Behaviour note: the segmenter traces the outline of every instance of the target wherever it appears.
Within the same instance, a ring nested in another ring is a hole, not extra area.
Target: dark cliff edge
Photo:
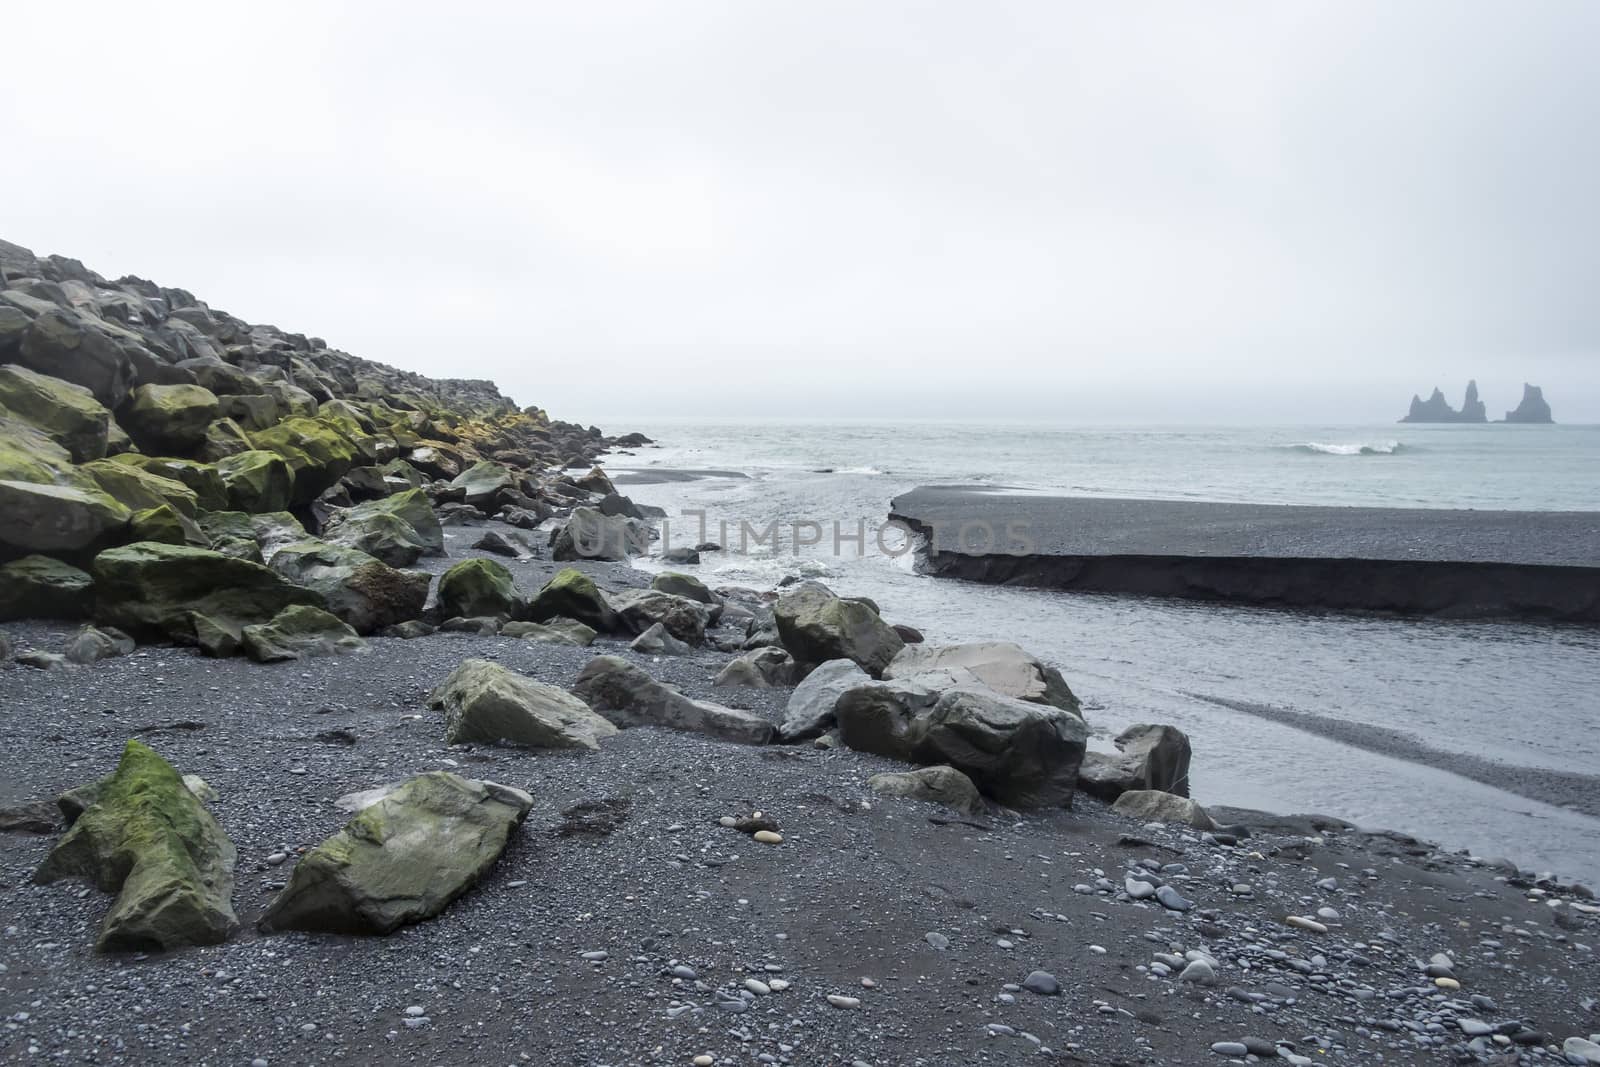
[[[918,489],[893,501],[890,515],[922,536],[918,568],[929,575],[992,584],[1227,603],[1274,608],[1464,619],[1497,619],[1600,625],[1600,560],[1593,559],[1600,513],[1488,513],[1274,507],[1184,502],[994,497],[951,490]],[[1036,542],[1034,551],[976,551],[954,543],[951,524],[1023,521]],[[1573,549],[1522,554],[1506,545],[1520,524],[1528,541],[1555,540]],[[1481,537],[1466,524],[1481,513]],[[1377,543],[1391,533],[1395,552]],[[1326,513],[1350,512],[1343,524]],[[1415,553],[1419,543],[1437,550],[1427,554]],[[1022,520],[1005,510],[1019,504]]]

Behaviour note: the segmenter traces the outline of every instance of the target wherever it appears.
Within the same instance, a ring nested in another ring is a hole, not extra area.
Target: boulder
[[[833,715],[840,742],[849,748],[907,762],[918,762],[918,734],[914,722],[937,702],[940,692],[913,680],[868,681],[844,689],[833,703]],[[802,738],[818,728],[808,724],[817,722],[816,711],[804,717],[797,716],[795,733]],[[817,709],[826,707],[826,693],[811,706]],[[793,740],[797,737],[783,732],[784,740]]]
[[[1079,772],[1079,785],[1084,791],[1107,801],[1113,801],[1125,791],[1163,791],[1186,797],[1189,792],[1188,774],[1191,756],[1191,746],[1186,734],[1172,726],[1139,724],[1130,727],[1115,738],[1118,754],[1087,752]]]
[[[37,427],[68,451],[73,462],[79,463],[102,458],[106,455],[111,414],[86,388],[18,365],[0,365],[0,407]]]
[[[616,493],[615,487],[603,469],[595,465],[588,473],[579,478],[572,480],[574,485],[587,492],[602,496],[610,495]]]
[[[617,727],[590,709],[582,700],[556,687],[541,683],[484,660],[465,660],[429,697],[429,707],[444,711],[448,744],[505,742],[533,747],[598,749],[600,739],[617,734]]]
[[[797,674],[797,666],[787,652],[780,648],[758,648],[750,651],[732,660],[719,672],[712,684],[716,687],[734,687],[767,688],[793,685]]]
[[[780,737],[788,743],[814,738],[832,729],[835,724],[835,706],[846,691],[871,683],[870,677],[850,659],[838,659],[822,663],[814,669],[796,686],[787,703],[784,718],[778,729]],[[753,651],[750,656],[769,654],[771,649]]]
[[[207,427],[220,416],[220,405],[215,394],[198,385],[143,384],[133,389],[127,400],[118,410],[118,422],[143,452],[154,454],[181,454],[198,448],[204,440]]]
[[[363,503],[335,512],[328,521],[325,535],[328,540],[362,550],[394,566],[408,566],[424,555],[444,555],[444,538],[441,524],[426,493],[419,489],[407,489],[384,498]]]
[[[702,733],[730,741],[764,745],[772,739],[772,725],[754,713],[690,699],[671,687],[656,681],[641,669],[616,656],[596,656],[579,674],[572,687],[573,692],[608,720],[620,727],[657,726]]]
[[[593,508],[576,507],[564,525],[552,532],[550,542],[552,558],[558,561],[591,560],[624,561],[632,554],[639,554],[648,542],[646,528],[634,525],[637,521],[618,516],[608,516]]]
[[[825,586],[812,580],[794,586],[778,599],[773,608],[774,619],[782,644],[799,662],[816,663],[842,658],[852,660],[874,677],[879,677],[905,645],[901,638],[866,604],[841,599]]]
[[[231,418],[223,417],[211,423],[206,429],[198,454],[201,459],[213,464],[220,459],[254,450],[253,441],[243,428]]]
[[[47,857],[33,878],[42,884],[69,877],[87,879],[103,892],[119,894],[104,919],[97,944],[99,950],[162,951],[185,946],[220,944],[238,923],[231,906],[235,849],[214,819],[171,767],[148,747],[133,739],[127,743],[115,773],[96,787],[94,798]]]
[[[17,352],[17,362],[37,372],[50,375],[87,388],[101,404],[113,410],[125,399],[136,378],[131,352],[134,346],[125,332],[114,330],[98,318],[70,309],[45,305],[26,327]]]
[[[999,693],[1033,703],[1044,704],[1079,713],[1079,702],[1058,671],[1046,665],[1014,643],[1001,641],[992,641],[946,646],[908,645],[898,652],[883,673],[884,678],[902,678],[936,670],[964,669],[971,672],[985,685]]]
[[[113,627],[97,628],[93,626],[86,626],[68,641],[64,654],[69,662],[82,665],[129,654],[135,650],[136,645],[132,638]]]
[[[520,790],[437,771],[415,777],[360,810],[343,829],[306,854],[296,865],[286,888],[270,903],[258,925],[265,931],[294,929],[356,935],[389,933],[403,925],[431,918],[472,887],[494,864],[531,807],[533,798]]]
[[[558,644],[585,647],[591,645],[597,634],[593,628],[571,619],[557,619],[547,623],[517,621],[506,623],[499,631],[501,635],[539,643]]]
[[[210,511],[226,510],[228,506],[228,487],[214,465],[191,460],[155,457],[134,453],[115,456],[114,462],[139,469],[167,480],[181,484],[193,492],[198,509]]]
[[[496,510],[499,506],[501,495],[515,486],[516,479],[510,470],[499,464],[484,460],[476,463],[451,480],[451,486],[464,490],[463,502],[486,511]]]
[[[660,622],[654,624],[644,631],[630,643],[630,649],[643,654],[658,655],[685,655],[692,652],[692,646],[674,637]]]
[[[118,627],[137,637],[195,640],[197,613],[237,637],[244,625],[271,621],[282,609],[295,605],[320,606],[321,599],[315,592],[292,585],[266,567],[209,550],[154,543],[137,543],[100,552],[92,566],[96,587],[96,622]]]
[[[1081,718],[1061,709],[1023,701],[982,688],[957,688],[945,692],[930,710],[916,717],[914,749],[919,763],[947,763],[968,775],[983,792],[1009,807],[1070,807],[1089,731]]]
[[[340,654],[365,651],[367,646],[353,629],[335,616],[319,608],[306,605],[295,605],[280,611],[270,622],[243,626],[239,645],[249,658],[262,664],[296,660],[304,657]]]
[[[286,460],[274,452],[253,450],[225,457],[216,462],[215,469],[223,483],[227,496],[227,506],[232,509],[250,513],[277,512],[287,510],[294,498],[294,474]]]
[[[519,559],[531,558],[534,554],[532,548],[524,543],[515,535],[509,537],[495,530],[488,530],[471,547],[476,550],[485,551],[508,558]]]
[[[459,616],[501,616],[509,619],[517,614],[521,604],[512,575],[503,565],[491,560],[477,558],[462,561],[449,568],[440,580],[438,598],[440,613],[446,617]]]
[[[674,638],[692,645],[703,644],[711,612],[706,605],[698,601],[650,589],[646,590],[630,589],[613,595],[611,603],[624,628],[632,633],[640,634],[660,623]]]
[[[868,780],[868,788],[877,795],[912,799],[936,803],[969,816],[981,814],[986,806],[978,789],[967,775],[949,766],[933,766],[912,771],[878,774]]]
[[[397,569],[359,550],[311,539],[282,546],[272,554],[268,567],[294,584],[319,593],[327,610],[361,634],[370,634],[382,628],[418,618],[423,614],[432,579],[426,572]]]
[[[308,504],[341,479],[361,458],[358,447],[329,423],[309,417],[291,417],[251,436],[255,449],[274,453],[284,459],[293,473],[293,504]]]
[[[679,565],[697,565],[701,563],[701,557],[698,549],[691,547],[679,547],[667,549],[659,554],[660,562]]]
[[[27,618],[80,619],[88,616],[93,606],[93,579],[88,573],[63,562],[41,555],[29,555],[0,566],[0,622]]]
[[[302,542],[311,539],[304,527],[292,514],[286,511],[247,515],[249,525],[264,562],[269,562],[276,553],[288,545]]]
[[[708,605],[717,604],[717,599],[700,580],[692,576],[675,572],[664,572],[655,576],[651,583],[651,588],[656,591],[690,599]]]
[[[617,632],[621,624],[613,609],[589,576],[573,568],[565,568],[551,578],[528,603],[527,614],[532,621],[541,622],[563,617],[576,620],[603,633]]]
[[[127,533],[129,540],[155,542],[205,548],[211,548],[211,542],[195,521],[180,513],[168,503],[134,512]]]
[[[1207,831],[1216,829],[1214,822],[1202,807],[1189,798],[1158,790],[1132,790],[1120,794],[1112,806],[1113,811],[1140,821],[1179,825]]]
[[[83,464],[77,469],[80,473],[89,476],[100,489],[134,512],[168,505],[190,519],[199,511],[197,494],[181,482],[117,460],[106,459]]]
[[[25,552],[77,552],[110,542],[126,528],[133,516],[130,510],[90,482],[85,485],[73,486],[0,479],[0,544]]]

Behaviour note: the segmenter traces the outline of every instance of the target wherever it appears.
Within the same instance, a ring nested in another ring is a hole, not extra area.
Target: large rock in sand
[[[0,565],[0,622],[27,618],[80,619],[88,616],[93,605],[93,579],[88,573],[61,561],[41,555],[31,555]]]
[[[901,637],[864,602],[841,599],[821,583],[806,581],[795,586],[777,600],[773,608],[774,619],[783,646],[801,663],[819,663],[835,659],[851,659],[874,677],[879,677],[905,645]]]
[[[845,691],[871,683],[870,677],[849,659],[838,659],[820,664],[798,684],[788,700],[783,721],[779,727],[779,734],[784,741],[793,742],[818,737],[835,725],[835,706]],[[754,656],[770,650],[756,650],[746,655]]]
[[[690,699],[671,687],[655,681],[641,669],[616,656],[598,656],[591,660],[574,681],[572,691],[592,708],[619,727],[656,726],[701,733],[731,741],[754,744],[767,744],[773,737],[773,726],[755,713]]]
[[[47,883],[68,877],[83,877],[104,892],[119,894],[102,924],[97,946],[100,950],[161,951],[185,946],[220,944],[238,923],[230,903],[236,852],[221,828],[172,767],[141,742],[129,740],[115,772],[94,788],[94,801],[78,817],[35,874],[35,882]]]
[[[1202,830],[1215,830],[1216,826],[1205,809],[1190,799],[1166,792],[1153,790],[1135,790],[1122,793],[1111,807],[1113,811],[1142,821],[1186,826]]]
[[[590,577],[573,568],[564,568],[551,578],[528,603],[527,614],[532,621],[543,622],[558,618],[570,618],[583,623],[602,633],[618,632],[620,623],[613,609]]]
[[[940,804],[966,815],[980,814],[986,808],[981,794],[970,778],[950,766],[933,766],[912,771],[878,774],[868,780],[868,788],[877,795],[914,799]]]
[[[1079,702],[1057,670],[1046,665],[1012,642],[993,641],[946,646],[908,645],[898,652],[883,673],[884,678],[902,678],[937,670],[967,670],[995,692],[1030,702],[1049,705],[1073,712],[1079,712]]]
[[[704,644],[706,628],[711,620],[712,609],[700,601],[652,589],[629,589],[615,595],[610,602],[627,630],[639,635],[659,624],[674,638],[692,645]]]
[[[648,544],[647,528],[633,520],[618,516],[608,516],[593,508],[577,507],[563,526],[552,532],[550,543],[552,559],[559,561],[592,560],[624,561],[632,554],[640,554]]]
[[[333,655],[365,651],[368,647],[352,628],[333,615],[316,607],[304,605],[295,605],[280,611],[269,623],[242,626],[240,644],[245,655],[259,663],[273,663],[297,660],[304,657]]]
[[[328,610],[363,635],[422,616],[432,579],[426,572],[397,569],[356,549],[312,539],[285,545],[272,553],[268,567],[294,584],[321,594]]]
[[[475,558],[454,564],[440,579],[438,598],[440,612],[445,618],[460,617],[500,616],[508,619],[517,614],[521,606],[512,575],[502,564],[491,560]]]
[[[337,511],[329,519],[324,534],[327,540],[361,550],[393,566],[409,567],[424,555],[444,555],[444,541],[442,527],[426,493],[418,489],[411,489]]]
[[[429,697],[429,706],[445,713],[447,743],[503,741],[532,747],[598,749],[600,739],[618,733],[617,727],[593,711],[581,700],[563,690],[523,676],[485,660],[465,660]]]
[[[1129,727],[1115,738],[1118,754],[1087,752],[1079,774],[1080,789],[1105,800],[1113,801],[1124,792],[1136,790],[1156,790],[1187,797],[1189,790],[1188,776],[1191,757],[1191,746],[1186,734],[1172,726],[1140,724]]]
[[[531,807],[533,798],[520,790],[437,771],[416,777],[359,811],[343,829],[306,854],[296,866],[285,889],[269,905],[258,926],[264,931],[295,929],[346,934],[382,934],[435,916],[480,880],[494,864]]]
[[[208,550],[145,541],[101,552],[92,563],[96,586],[96,619],[139,637],[196,640],[196,616],[203,616],[237,638],[244,625],[269,622],[283,609],[295,605],[322,606],[319,594],[293,585],[264,566]]]

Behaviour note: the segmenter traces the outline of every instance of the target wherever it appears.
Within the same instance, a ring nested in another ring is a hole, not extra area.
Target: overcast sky
[[[1561,421],[1600,420],[1600,2],[1165,3],[729,3],[135,4],[13,4],[4,15],[5,94],[0,95],[0,237],[190,290],[220,309],[315,335],[357,354],[436,375],[491,377],[517,399],[581,421],[627,415],[1022,416],[1081,421],[1388,421],[1438,383],[1455,401],[1474,375],[1494,418],[1517,402],[1524,379],[1542,384]]]

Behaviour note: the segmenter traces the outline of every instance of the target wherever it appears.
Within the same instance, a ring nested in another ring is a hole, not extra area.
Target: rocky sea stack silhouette
[[[1441,390],[1436,387],[1426,402],[1414,394],[1408,414],[1398,421],[1405,423],[1484,423],[1488,421],[1484,403],[1479,398],[1476,381],[1468,381],[1462,409],[1458,411],[1450,406]]]
[[[1507,413],[1503,421],[1507,423],[1542,424],[1550,424],[1554,422],[1550,406],[1544,398],[1541,387],[1525,383],[1523,397],[1517,408]]]

